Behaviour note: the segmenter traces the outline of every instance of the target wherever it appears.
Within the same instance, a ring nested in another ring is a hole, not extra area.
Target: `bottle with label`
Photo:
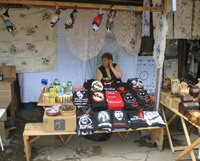
[[[72,83],[73,82],[69,81],[67,83],[67,91],[68,93],[72,93]]]

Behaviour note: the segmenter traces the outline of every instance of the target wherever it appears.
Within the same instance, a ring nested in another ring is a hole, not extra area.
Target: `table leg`
[[[24,141],[24,149],[25,147],[24,151],[25,149],[26,160],[29,161],[30,161],[31,154],[29,140],[29,136],[25,136],[23,137]]]
[[[182,152],[176,157],[176,160],[178,160],[182,157],[187,153],[189,152],[200,143],[200,138],[199,138],[189,146]],[[194,161],[196,161],[196,159],[194,156]],[[193,160],[193,159],[192,158],[192,160]]]
[[[10,111],[10,115],[13,117],[15,117],[15,103],[14,90],[14,85],[15,84],[11,83],[11,98]]]
[[[185,135],[188,146],[189,147],[190,147],[191,143],[187,128],[186,123],[185,125],[185,120],[181,117],[180,117],[183,128]],[[192,161],[196,161],[196,160],[193,150],[192,150],[194,147],[191,149],[190,148],[190,153],[192,160]],[[184,155],[187,153],[186,150],[187,149],[189,149],[187,148],[181,153]]]
[[[44,110],[45,112],[45,106],[42,106]]]
[[[162,151],[163,147],[164,133],[164,128],[159,128],[161,129],[155,129],[151,130],[151,136],[150,134],[151,139],[155,142],[159,151]]]
[[[161,104],[161,109],[164,121],[166,125],[166,129],[168,137],[170,148],[172,152],[173,154],[174,152],[174,148],[171,137],[169,130],[168,123],[166,119],[166,116],[164,110],[164,108]]]

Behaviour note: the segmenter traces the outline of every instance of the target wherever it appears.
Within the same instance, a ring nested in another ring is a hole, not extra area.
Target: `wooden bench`
[[[72,136],[78,134],[75,132],[64,132],[60,131],[56,132],[43,132],[43,123],[27,123],[25,126],[23,134],[24,144],[25,152],[27,161],[30,161],[31,153],[31,144],[41,137],[42,136],[58,135],[63,143],[66,144],[69,142]],[[153,142],[154,141],[157,145],[157,147],[159,151],[162,151],[164,134],[164,127],[149,127],[145,128],[139,128],[135,130],[131,129],[127,130],[114,130],[111,132],[117,132],[121,138],[121,139],[125,139],[128,135],[129,133],[133,131],[146,130],[150,130],[151,132],[150,136]],[[101,133],[103,132],[96,131],[93,133]],[[68,135],[68,137],[67,138],[63,137],[65,136]]]
[[[11,104],[11,98],[12,100],[11,96],[12,98],[11,93],[11,84],[7,82],[1,82],[0,85],[0,109],[5,109],[5,111],[4,118],[3,116],[1,120],[0,118],[0,134],[3,141],[6,141],[8,134],[8,130],[6,130],[5,126],[5,122],[7,119],[7,111]]]

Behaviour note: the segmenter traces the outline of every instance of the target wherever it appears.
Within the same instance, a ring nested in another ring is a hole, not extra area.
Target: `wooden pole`
[[[81,9],[97,9],[102,8],[104,10],[110,10],[112,6],[113,5],[107,4],[101,4],[83,3],[65,2],[46,1],[42,1],[34,0],[36,1],[28,0],[0,0],[0,3],[9,4],[15,4],[30,5],[43,7],[47,7],[58,6],[62,8],[74,8],[76,6]],[[133,11],[161,11],[161,8],[159,7],[149,7],[137,6],[133,6]],[[129,11],[129,6],[123,5],[114,5],[115,10],[125,11]]]

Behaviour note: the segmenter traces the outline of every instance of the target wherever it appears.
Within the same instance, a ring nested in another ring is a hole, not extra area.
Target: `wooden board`
[[[25,126],[25,127],[24,131],[23,136],[41,136],[56,135],[67,135],[74,134],[74,135],[78,133],[74,132],[61,132],[63,131],[55,132],[43,132],[43,123],[27,123]],[[131,129],[127,130],[114,130],[111,132],[123,132],[132,131],[147,130],[159,129],[162,127],[158,127],[159,126],[155,127],[151,127],[139,128],[135,130]],[[100,131],[96,131],[93,133],[105,133],[101,131]]]
[[[14,66],[0,66],[0,74],[2,74],[4,78],[14,78],[12,79],[16,80],[16,67]]]

